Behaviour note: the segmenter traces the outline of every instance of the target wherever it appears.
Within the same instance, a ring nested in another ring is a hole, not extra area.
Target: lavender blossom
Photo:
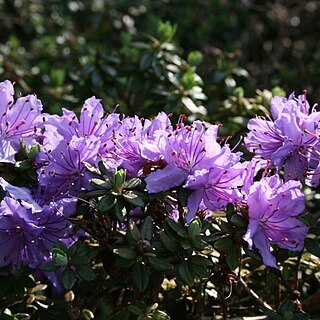
[[[15,163],[15,154],[20,150],[20,140],[23,139],[28,146],[35,142],[35,138],[37,137],[38,130],[38,126],[41,122],[39,117],[42,110],[42,105],[35,95],[27,95],[29,96],[19,98],[15,103],[13,97],[14,93],[13,84],[7,80],[0,83],[0,162]]]
[[[70,242],[69,234],[73,226],[68,217],[72,215],[75,211],[76,199],[66,198],[56,202],[52,202],[42,208],[31,195],[26,188],[12,186],[1,178],[0,182],[2,187],[6,192],[6,196],[0,204],[0,243],[2,247],[0,255],[0,267],[12,263],[13,269],[17,269],[22,265],[27,265],[35,267],[47,259],[54,244],[58,240],[66,240]],[[71,244],[75,241],[71,239]]]
[[[304,211],[304,195],[302,191],[300,182],[291,180],[283,183],[279,177],[277,175],[270,177],[265,177],[251,186],[247,199],[249,222],[247,231],[243,238],[249,245],[250,250],[254,246],[258,249],[263,259],[264,264],[271,267],[277,268],[275,257],[271,254],[271,243],[276,244],[282,248],[297,251],[303,250],[304,241],[308,231],[308,227],[298,219],[299,215]]]
[[[42,228],[34,218],[33,214],[31,209],[26,208],[19,203],[19,201],[9,197],[5,197],[0,204],[0,243],[1,247],[0,254],[0,266],[4,266],[12,262],[14,269],[19,268],[22,263],[31,264],[35,261],[38,261],[39,255],[37,248],[38,242],[37,240],[41,233]]]
[[[220,156],[222,148],[217,142],[217,136],[218,126],[213,125],[206,129],[203,122],[195,121],[192,125],[188,126],[181,125],[174,131],[166,135],[161,136],[160,150],[163,156],[163,160],[167,165],[162,169],[157,170],[146,177],[147,188],[150,193],[154,193],[168,190],[173,187],[181,185],[187,181],[188,176],[194,174],[196,170],[208,169],[213,166]],[[235,154],[231,157],[237,157]]]
[[[47,203],[54,199],[57,200],[67,196],[67,194],[75,195],[83,189],[91,188],[89,182],[93,175],[85,169],[83,162],[87,162],[94,165],[97,161],[97,157],[100,144],[99,139],[95,137],[79,138],[74,135],[70,142],[67,142],[63,140],[58,142],[54,149],[44,149],[39,155],[38,160],[42,167],[38,170],[39,186],[43,193],[43,203]]]
[[[110,158],[117,160],[120,167],[126,169],[128,176],[140,176],[145,174],[149,167],[154,166],[162,165],[163,156],[161,150],[165,142],[161,137],[172,131],[172,127],[168,115],[162,112],[157,115],[153,120],[143,120],[136,117],[128,117],[121,120],[121,126],[118,131],[115,131],[113,136],[114,150],[109,152],[105,159],[106,163],[110,162]]]
[[[245,139],[245,144],[249,151],[254,152],[256,156],[270,161],[281,170],[283,165],[286,180],[293,179],[304,180],[309,167],[318,163],[318,159],[310,158],[310,152],[315,145],[319,142],[319,130],[318,126],[320,119],[320,112],[313,111],[309,114],[309,106],[305,95],[295,98],[294,94],[291,94],[288,99],[280,97],[274,97],[271,102],[271,114],[274,119],[261,117],[249,120],[248,127],[250,131],[248,135]]]

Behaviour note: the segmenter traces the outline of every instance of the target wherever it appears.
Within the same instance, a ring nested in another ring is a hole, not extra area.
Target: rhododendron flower
[[[191,126],[180,126],[171,133],[161,136],[162,141],[160,149],[163,156],[163,160],[167,165],[163,168],[149,174],[146,178],[147,188],[150,193],[154,193],[168,190],[173,187],[181,185],[188,179],[188,176],[194,174],[196,170],[208,169],[214,166],[223,152],[229,148],[225,145],[224,150],[217,141],[217,137],[218,125],[213,125],[206,129],[203,122],[195,121]],[[228,153],[233,158],[239,158],[236,154]]]
[[[243,238],[248,242],[250,250],[254,246],[258,249],[263,259],[265,265],[277,268],[275,257],[271,254],[271,244],[276,244],[282,248],[297,251],[303,250],[304,241],[308,231],[308,227],[298,219],[305,207],[304,200],[304,195],[301,190],[301,182],[291,180],[283,183],[279,177],[277,175],[270,177],[263,177],[260,181],[254,182],[249,191],[247,202],[249,219],[249,223],[247,231]]]
[[[42,228],[34,218],[33,215],[32,210],[24,207],[16,200],[9,197],[5,197],[0,204],[0,243],[1,247],[0,254],[0,266],[4,266],[11,263],[16,267],[19,267],[22,262],[31,263],[38,260],[38,250],[37,246],[38,244],[37,240],[40,235]]]
[[[39,264],[47,259],[54,244],[58,240],[70,240],[69,234],[73,225],[68,219],[75,211],[76,200],[71,198],[65,198],[56,202],[52,202],[42,207],[32,197],[26,188],[12,186],[1,178],[1,187],[6,191],[6,195],[0,204],[0,243],[1,247],[0,254],[0,266],[11,264],[14,269],[18,269],[23,264],[35,267]]]
[[[42,110],[42,105],[35,95],[32,94],[25,97],[19,98],[14,104],[14,91],[12,83],[7,80],[0,83],[0,162],[15,163],[15,154],[20,150],[20,140],[23,139],[27,146],[35,142],[36,134],[38,131],[37,125],[41,123],[39,116]]]
[[[38,171],[39,184],[40,188],[44,190],[43,198],[44,203],[50,202],[52,199],[56,200],[66,196],[68,194],[75,195],[83,189],[90,189],[90,180],[93,176],[86,168],[82,162],[87,162],[94,165],[97,161],[97,157],[100,144],[99,138],[91,137],[86,138],[74,136],[69,143],[63,140],[58,142],[55,148],[40,152],[38,159],[39,163],[43,165]]]
[[[283,165],[286,180],[293,179],[304,180],[309,166],[313,166],[320,161],[310,157],[310,152],[315,145],[319,142],[319,129],[320,113],[313,110],[309,115],[309,106],[305,95],[295,98],[294,94],[291,94],[288,99],[280,97],[274,97],[271,102],[271,114],[273,119],[260,117],[249,120],[248,127],[250,131],[248,135],[245,139],[245,144],[249,151],[254,152],[256,157],[269,160],[281,170]]]
[[[207,208],[212,211],[224,209],[228,203],[232,203],[241,196],[240,191],[237,189],[243,184],[242,174],[245,169],[245,165],[239,163],[233,166],[231,165],[234,164],[226,159],[225,165],[218,165],[214,166],[208,170],[205,169],[196,171],[194,175],[190,175],[184,187],[195,191],[188,197],[188,214],[185,216],[188,223],[195,215],[202,201]]]

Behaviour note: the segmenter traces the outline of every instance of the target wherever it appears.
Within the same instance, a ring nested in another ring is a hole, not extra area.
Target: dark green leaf
[[[79,276],[83,279],[88,281],[92,281],[92,280],[96,279],[96,277],[95,273],[92,268],[91,268],[88,266],[81,266],[77,268],[77,272]]]
[[[141,226],[140,230],[142,239],[145,239],[149,241],[152,239],[153,231],[153,222],[151,217],[149,216],[147,216],[143,221],[141,225]]]
[[[138,263],[133,266],[132,273],[133,281],[136,286],[140,292],[141,292],[145,291],[149,283],[150,279],[149,271],[145,265],[141,263]]]
[[[75,285],[76,281],[76,276],[73,270],[69,269],[65,269],[62,274],[61,277],[61,282],[63,286],[66,290],[70,290]]]
[[[88,265],[90,262],[90,257],[88,256],[74,255],[76,256],[73,256],[71,260],[71,264],[76,265],[74,266],[79,266]]]
[[[142,315],[144,314],[143,310],[142,310],[136,306],[134,305],[130,305],[127,307],[129,311],[135,315]]]
[[[136,241],[141,240],[142,237],[140,232],[137,226],[134,221],[129,221],[129,226],[128,224],[129,232],[132,238]]]
[[[124,186],[127,189],[133,189],[137,187],[142,183],[141,179],[137,178],[132,178],[132,179],[125,181]]]
[[[65,243],[61,241],[57,241],[56,243],[55,241],[54,248],[57,248],[61,250],[66,253],[68,250],[68,249]]]
[[[218,251],[226,253],[232,249],[234,245],[232,239],[228,237],[224,237],[219,239],[214,243],[214,246]]]
[[[122,194],[124,199],[128,202],[138,207],[142,207],[144,206],[144,202],[141,196],[142,194],[136,191],[127,191]]]
[[[184,227],[180,226],[182,225],[169,218],[167,218],[166,221],[172,230],[174,230],[177,234],[181,236],[181,237],[188,238],[188,235]]]
[[[96,178],[94,178],[90,180],[90,185],[96,189],[109,190],[113,187],[113,183],[112,182],[108,180],[104,180]]]
[[[172,252],[176,252],[178,247],[176,242],[170,238],[168,236],[165,232],[165,231],[161,230],[159,234],[161,243],[162,243],[164,247],[168,250]]]
[[[212,266],[213,264],[210,258],[207,258],[203,256],[195,255],[194,256],[190,256],[192,257],[190,258],[193,264],[196,264],[202,266]]]
[[[234,214],[234,216],[233,214],[230,220],[231,223],[237,227],[242,228],[247,227],[248,222],[247,221],[245,218],[238,214]]]
[[[116,203],[117,202],[117,198],[111,195],[107,194],[100,199],[98,203],[98,211],[101,213],[105,213],[111,209]]]
[[[134,259],[136,256],[137,255],[135,251],[131,248],[117,248],[113,249],[113,252],[119,256],[126,259]]]
[[[45,263],[41,265],[40,264],[40,269],[44,271],[51,272],[55,271],[58,267],[55,263],[54,261],[50,261]]]
[[[199,235],[201,231],[202,227],[202,225],[201,221],[197,216],[196,218],[192,219],[190,223],[189,224],[187,231],[188,231],[189,236],[194,237]]]
[[[170,320],[170,316],[169,316],[163,311],[159,310],[155,310],[152,314],[152,319],[157,320]]]
[[[153,61],[154,57],[155,56],[151,53],[145,53],[142,57],[140,61],[140,68],[141,70],[145,70],[149,68],[151,65]]]
[[[306,238],[304,242],[305,247],[307,251],[314,255],[318,257],[320,257],[320,246],[319,241],[318,239],[310,238]]]
[[[178,267],[178,274],[184,283],[188,284],[189,286],[193,286],[194,282],[194,279],[191,273],[191,271],[188,266],[188,264],[185,260],[184,262],[181,262]]]
[[[165,272],[167,272],[173,270],[173,266],[172,264],[168,262],[163,259],[162,259],[155,257],[148,257],[148,261],[150,266],[154,269],[158,271]]]
[[[115,205],[112,207],[112,211],[117,220],[121,222],[124,220],[126,213],[124,209],[124,205],[119,201],[117,201]]]
[[[240,260],[240,248],[234,245],[227,251],[226,256],[226,258],[228,265],[232,271],[233,270],[235,269],[239,266]]]

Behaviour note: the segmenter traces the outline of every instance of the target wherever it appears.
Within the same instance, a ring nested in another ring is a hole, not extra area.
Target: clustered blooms
[[[271,253],[271,243],[290,250],[301,250],[309,228],[298,219],[304,211],[304,195],[301,190],[301,181],[307,180],[310,185],[320,185],[320,146],[318,125],[320,114],[314,110],[309,114],[310,108],[305,96],[284,98],[278,97],[273,98],[271,108],[272,117],[251,119],[248,125],[250,131],[245,140],[245,146],[256,155],[252,161],[241,161],[242,152],[234,152],[227,143],[218,143],[218,126],[196,121],[189,125],[184,125],[182,116],[177,125],[172,125],[169,114],[160,113],[152,120],[124,116],[116,113],[105,114],[100,100],[93,97],[86,100],[78,118],[74,112],[64,109],[62,116],[41,113],[42,105],[34,94],[19,98],[14,104],[13,97],[13,85],[8,81],[0,83],[0,129],[0,162],[15,163],[15,155],[19,151],[21,139],[29,146],[39,143],[40,149],[35,162],[38,176],[38,186],[36,190],[13,186],[1,178],[0,184],[6,194],[0,204],[0,267],[10,263],[17,268],[22,264],[35,266],[48,259],[55,240],[74,241],[68,237],[72,224],[68,218],[74,213],[77,194],[83,190],[90,190],[90,179],[94,176],[87,168],[87,164],[96,166],[100,160],[108,170],[125,169],[129,178],[138,177],[144,179],[147,193],[165,193],[176,187],[186,188],[190,191],[187,204],[185,220],[188,224],[201,209],[210,212],[224,209],[231,202],[239,212],[248,219],[248,229],[243,238],[250,246],[259,250],[266,265],[277,268],[275,257]],[[279,172],[284,169],[284,181],[276,174],[269,176],[264,165],[277,167]],[[253,181],[259,169],[264,170],[264,176],[258,181]]]

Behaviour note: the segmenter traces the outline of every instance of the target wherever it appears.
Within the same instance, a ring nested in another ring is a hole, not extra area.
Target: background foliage
[[[108,111],[115,109],[128,115],[151,116],[162,110],[178,115],[183,112],[192,120],[198,118],[213,123],[225,124],[220,134],[235,136],[230,141],[235,144],[244,132],[247,120],[253,115],[266,113],[272,95],[287,95],[294,90],[298,93],[307,88],[310,102],[316,102],[320,95],[318,81],[320,74],[320,23],[318,15],[320,5],[318,1],[280,0],[269,1],[229,0],[160,0],[156,1],[148,0],[91,0],[74,1],[44,0],[0,0],[0,79],[10,79],[16,82],[16,90],[21,93],[36,92],[48,113],[60,113],[62,106],[72,109],[79,110],[83,101],[92,95],[101,98]],[[280,307],[280,301],[286,301],[283,295],[289,291],[291,283],[298,282],[309,313],[319,314],[319,308],[309,300],[319,296],[319,260],[307,254],[302,259],[301,270],[292,270],[289,262],[282,279],[274,270],[263,271],[257,267],[251,276],[258,284],[257,290],[266,298],[273,295],[269,302]],[[309,208],[313,215],[315,227],[320,215],[315,192],[308,190]],[[244,288],[239,286],[229,302],[224,302],[230,308],[238,303],[237,299],[244,294]],[[249,311],[253,304],[249,297],[243,303]],[[233,239],[232,228],[220,231]],[[222,291],[226,275],[220,270],[214,270],[220,272]],[[216,302],[215,297],[208,294],[213,309]],[[103,306],[100,311],[102,320],[108,306]],[[315,254],[319,255],[319,247],[310,245]],[[195,292],[186,292],[195,301]],[[220,247],[221,252],[228,252],[228,248]],[[287,301],[296,301],[297,297],[292,297]],[[139,235],[131,242],[140,241]],[[138,310],[130,310],[133,314]]]

